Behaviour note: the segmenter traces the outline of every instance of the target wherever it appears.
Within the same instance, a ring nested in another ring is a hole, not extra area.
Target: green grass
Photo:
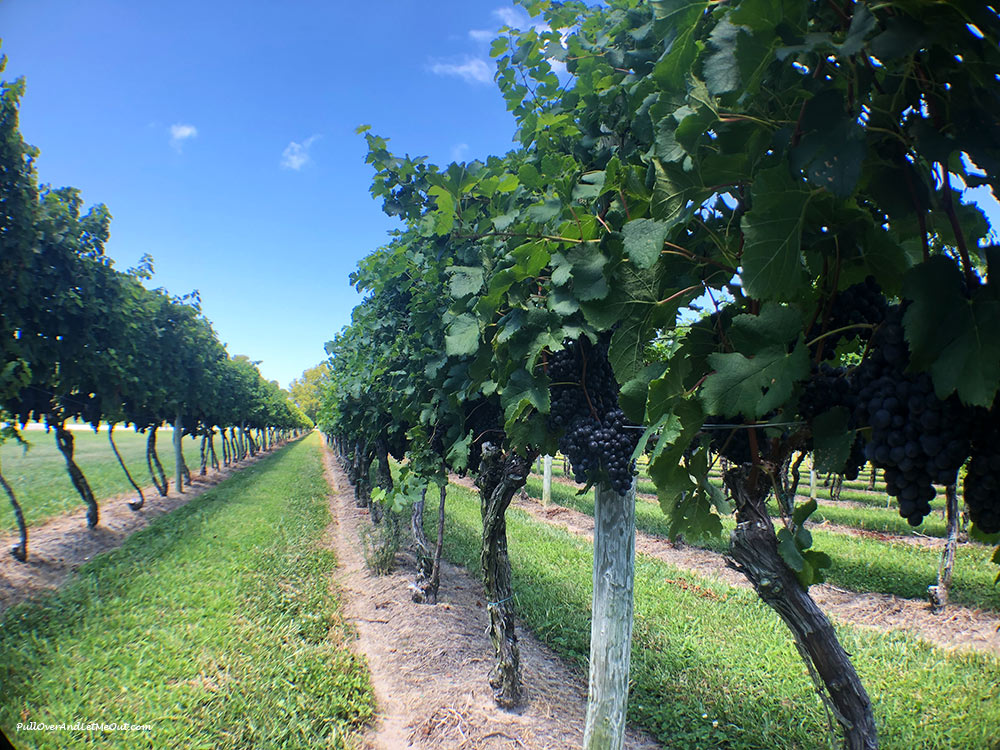
[[[54,432],[28,431],[24,433],[31,446],[26,452],[21,446],[8,442],[0,446],[0,470],[11,485],[20,503],[29,527],[51,517],[82,506],[83,502],[73,487],[64,460],[55,443]],[[74,430],[74,459],[84,473],[98,501],[124,493],[134,493],[109,444],[106,432],[95,433],[91,430]],[[134,479],[144,488],[151,483],[145,457],[146,436],[119,427],[114,434],[116,444]],[[174,456],[171,430],[159,430],[157,436],[157,453],[173,488]],[[185,461],[194,475],[200,470],[200,439],[189,437],[183,441]],[[0,503],[0,529],[12,529],[16,527],[13,511],[4,495]],[[221,462],[220,446],[217,439],[216,449]],[[157,492],[152,488],[147,499]]]
[[[906,536],[921,534],[926,536],[945,537],[946,525],[939,512],[944,506],[943,492],[931,505],[938,512],[928,515],[920,526],[912,527],[899,514],[894,500],[887,509],[885,505],[886,495],[877,496],[860,490],[851,491],[845,488],[840,500],[851,500],[869,507],[855,507],[844,504],[822,505],[812,518],[817,522],[827,520],[832,523],[859,529]],[[640,476],[637,483],[637,490],[640,494],[656,495],[656,488],[652,481]],[[829,499],[829,489],[819,488],[817,495],[819,499]],[[714,483],[721,488],[721,479],[714,475]],[[804,489],[808,493],[808,487],[800,486],[800,497]],[[777,512],[777,506],[772,504],[772,514]],[[562,477],[563,473],[554,471],[554,476]],[[864,487],[864,482],[857,482],[858,487]]]
[[[924,599],[928,585],[936,584],[939,554],[936,550],[905,543],[863,538],[812,528],[814,547],[831,555],[833,564],[828,576],[829,582],[854,591],[885,593],[907,598]],[[998,569],[990,560],[992,549],[977,545],[963,545],[957,551],[949,599],[952,603],[1000,611],[1000,588],[994,584]],[[636,503],[636,524],[638,529],[657,536],[667,536],[669,524],[658,504],[641,500]],[[553,482],[552,501],[593,516],[593,491],[578,496],[574,487]],[[726,517],[723,521],[725,532],[723,538],[700,541],[697,545],[721,553],[728,547],[728,533],[734,526],[732,519]],[[541,479],[530,478],[527,491],[535,497],[541,497]]]
[[[825,720],[810,681],[782,623],[754,594],[693,576],[664,563],[639,556],[636,566],[635,613],[630,720],[646,728],[670,748],[815,748],[825,746]],[[947,654],[906,635],[840,627],[838,632],[873,699],[883,748],[983,748],[1000,739],[1000,664],[992,658],[971,654]],[[513,509],[507,515],[517,609],[525,624],[554,649],[584,669],[589,651],[592,549],[589,544]],[[471,492],[454,486],[449,489],[446,557],[477,571],[481,529],[478,502]]]
[[[18,748],[304,748],[350,746],[351,735],[374,714],[374,702],[365,665],[346,645],[351,635],[338,617],[339,602],[328,586],[335,557],[320,543],[330,519],[318,441],[314,435],[254,464],[135,535],[119,549],[86,564],[65,588],[44,600],[11,608],[0,621],[0,725]],[[27,720],[52,724],[98,721],[152,725],[149,732],[17,732],[16,724]]]
[[[888,510],[878,508],[858,507],[825,504],[819,506],[810,519],[817,523],[828,522],[862,530],[874,531],[902,536],[912,536],[916,534],[937,537],[946,537],[946,524],[939,513],[933,511],[919,526],[913,527],[903,518],[899,516],[895,506]],[[772,513],[777,513],[777,505],[773,503],[769,505]]]

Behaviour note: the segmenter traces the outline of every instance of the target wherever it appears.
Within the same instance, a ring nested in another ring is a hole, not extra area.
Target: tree
[[[327,373],[327,364],[323,362],[316,366],[306,369],[300,378],[294,379],[289,386],[290,395],[294,403],[313,421],[317,419],[321,405],[323,384]]]

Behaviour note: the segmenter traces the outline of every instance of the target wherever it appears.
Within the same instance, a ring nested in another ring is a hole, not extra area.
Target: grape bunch
[[[982,425],[973,438],[971,458],[964,483],[964,498],[972,522],[982,531],[989,534],[1000,532],[1000,420],[994,406],[994,413],[991,420]]]
[[[851,449],[842,472],[842,476],[848,481],[853,481],[857,479],[861,470],[867,462],[865,450],[865,443],[863,439],[860,435],[856,435],[855,439],[851,446]]]
[[[484,442],[491,442],[498,445],[503,442],[505,435],[503,428],[504,421],[498,398],[494,396],[489,398],[480,398],[465,404],[465,429],[472,432],[472,441],[469,448],[468,469],[475,473],[478,469],[482,454],[482,447]]]
[[[847,378],[845,367],[834,367],[824,363],[818,366],[814,365],[810,379],[806,384],[799,400],[799,413],[803,419],[810,422],[818,416],[837,406],[845,407],[849,412],[853,412],[856,401],[851,381]]]
[[[900,515],[917,526],[930,511],[930,503],[936,494],[933,484],[950,484],[956,481],[957,472],[969,454],[973,413],[954,396],[942,401],[935,395],[931,378],[927,373],[905,374],[909,361],[909,351],[903,336],[902,311],[897,305],[889,311],[885,323],[872,340],[872,353],[854,372],[857,401],[853,419],[860,426],[871,426],[871,437],[865,448],[865,457],[877,467],[884,469],[888,494],[898,498]]]
[[[858,402],[853,380],[849,377],[846,369],[824,363],[813,367],[813,374],[804,389],[799,401],[799,413],[804,420],[811,422],[820,415],[836,407],[842,407],[853,417]],[[855,481],[866,461],[864,440],[856,434],[844,467],[840,473],[850,481]],[[849,422],[849,428],[854,429],[853,418]]]
[[[887,306],[881,288],[872,276],[868,276],[865,281],[851,286],[836,295],[824,322],[824,331],[835,331],[839,329],[862,324],[876,325],[882,322],[887,312]],[[871,335],[871,328],[852,328],[828,336],[815,346],[823,346],[823,358],[832,357],[841,339],[850,339],[857,336],[866,341]]]
[[[749,439],[749,430],[739,427],[731,429],[719,428],[719,425],[731,423],[732,419],[717,417],[707,417],[703,424],[703,429],[707,430],[709,437],[709,450],[721,456],[733,464],[748,464],[752,462],[752,456]]]
[[[631,456],[638,442],[640,431],[630,429],[624,414],[618,405],[619,388],[609,363],[605,344],[591,344],[589,340],[583,339],[565,342],[565,348],[552,354],[548,361],[547,370],[551,383],[550,389],[551,405],[548,421],[551,430],[560,434],[558,448],[569,458],[577,483],[607,483],[616,493],[625,494],[630,489],[635,469]]]

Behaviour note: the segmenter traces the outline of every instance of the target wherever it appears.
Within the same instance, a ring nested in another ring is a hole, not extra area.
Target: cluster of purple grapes
[[[865,281],[851,286],[837,294],[824,321],[823,330],[833,332],[822,340],[823,358],[829,358],[834,354],[836,347],[841,340],[859,337],[863,340],[870,338],[872,329],[863,327],[878,325],[887,315],[887,305],[881,288],[872,276],[868,276]]]
[[[482,447],[485,442],[490,442],[500,446],[505,438],[503,414],[497,397],[493,397],[476,399],[465,404],[465,429],[472,432],[472,441],[469,449],[468,470],[475,473],[478,469],[482,455]]]
[[[967,468],[967,473],[964,483],[964,499],[972,521],[982,531],[989,534],[1000,532],[1000,421],[995,413],[992,419],[984,419],[972,440],[972,456]]]
[[[901,309],[897,306],[891,309],[874,339],[871,354],[852,374],[858,398],[853,418],[857,424],[871,427],[871,435],[865,447],[865,457],[876,466],[885,470],[887,492],[898,499],[900,515],[917,526],[930,511],[930,504],[936,494],[933,484],[947,485],[955,482],[958,470],[968,457],[974,413],[954,396],[942,401],[935,394],[930,376],[926,373],[906,374],[910,356],[903,334]]]
[[[620,494],[625,494],[631,486],[635,469],[631,456],[638,442],[640,431],[630,429],[624,414],[618,405],[619,387],[607,358],[606,344],[591,344],[588,339],[566,342],[565,348],[553,354],[548,361],[547,370],[551,383],[550,389],[551,405],[548,421],[550,429],[559,434],[559,448],[569,459],[576,481],[580,483],[605,483]]]

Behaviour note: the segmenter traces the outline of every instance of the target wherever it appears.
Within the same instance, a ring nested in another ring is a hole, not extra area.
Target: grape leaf
[[[734,317],[728,334],[733,347],[745,354],[751,354],[770,345],[786,345],[797,337],[802,329],[802,321],[800,313],[796,309],[771,302],[763,304],[758,315],[741,314]]]
[[[814,447],[815,470],[822,473],[842,470],[848,458],[856,434],[848,428],[848,413],[844,407],[835,407],[814,418],[812,425],[812,432]]]
[[[670,230],[669,223],[648,219],[636,219],[625,224],[623,230],[625,250],[632,262],[641,269],[649,269],[655,264],[660,255],[665,240]]]
[[[805,271],[801,257],[801,238],[806,209],[811,197],[805,186],[794,181],[784,165],[759,172],[752,188],[752,208],[741,218],[745,239],[742,259],[744,270],[744,286],[752,297],[763,299],[791,300],[804,289]]]
[[[905,334],[911,350],[911,366],[917,370],[929,370],[938,396],[943,399],[955,391],[965,404],[988,407],[992,404],[1000,384],[1000,298],[995,284],[976,287],[969,298],[963,292],[963,278],[955,263],[945,256],[935,256],[911,269],[904,280],[904,296],[912,301],[904,316]]]
[[[482,287],[484,275],[484,269],[480,266],[454,266],[447,269],[450,276],[449,285],[452,296],[459,299],[478,292]]]
[[[701,398],[707,414],[731,417],[741,413],[749,420],[757,419],[784,404],[790,396],[795,382],[806,378],[809,374],[809,361],[807,348],[801,340],[790,355],[783,347],[770,347],[759,352],[751,359],[740,353],[714,353],[708,356],[709,364],[716,370],[706,379],[701,391]]]
[[[478,320],[470,314],[466,313],[456,317],[448,327],[445,342],[446,353],[451,356],[460,356],[473,354],[478,350],[480,335]]]

